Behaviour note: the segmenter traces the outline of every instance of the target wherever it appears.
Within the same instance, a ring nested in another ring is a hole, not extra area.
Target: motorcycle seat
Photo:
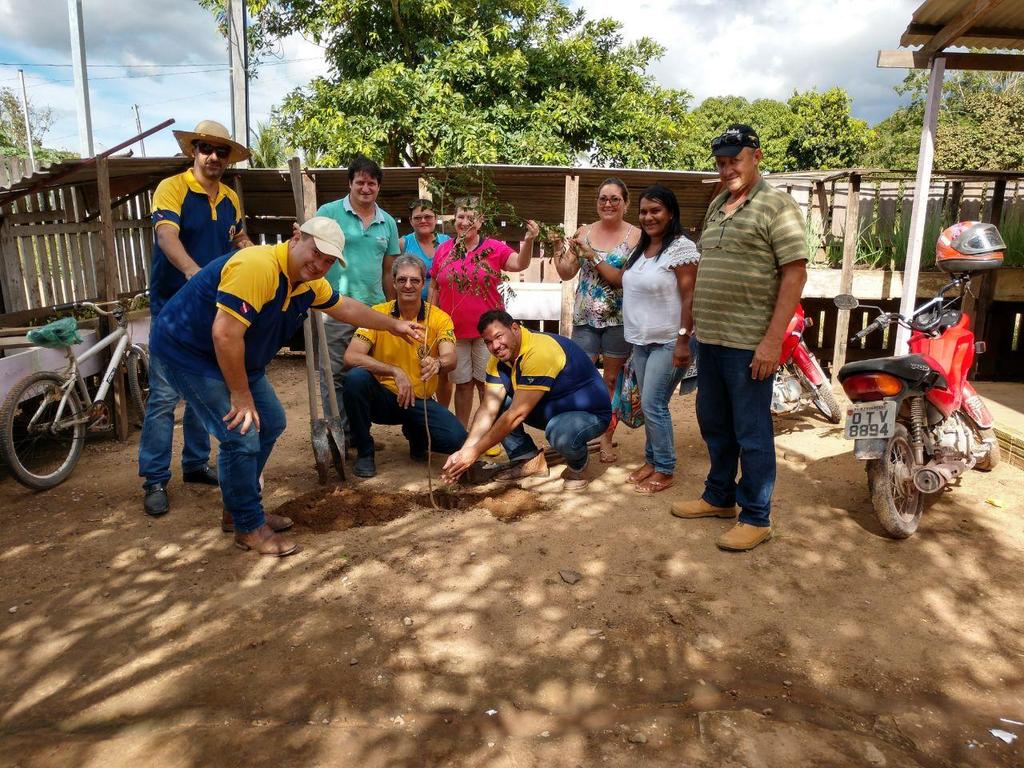
[[[851,376],[858,374],[884,372],[908,382],[913,385],[920,385],[930,378],[930,385],[948,389],[947,381],[942,373],[929,363],[929,359],[919,354],[911,354],[901,356],[885,358],[878,358],[848,363],[840,369],[838,378],[841,382]]]

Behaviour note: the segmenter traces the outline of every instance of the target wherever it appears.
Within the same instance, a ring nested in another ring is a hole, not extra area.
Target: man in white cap
[[[303,224],[290,240],[277,245],[253,246],[212,261],[171,298],[154,323],[151,333],[151,354],[159,359],[174,390],[194,408],[205,429],[220,441],[219,476],[224,505],[223,530],[235,532],[235,546],[267,555],[286,556],[298,548],[279,534],[292,525],[288,518],[263,514],[259,478],[275,442],[285,428],[285,414],[265,374],[265,366],[300,327],[309,309],[320,309],[333,319],[363,327],[387,331],[414,344],[422,340],[422,325],[378,312],[356,300],[342,297],[323,277],[336,260],[343,264],[344,235],[336,222],[326,217],[313,217]]]
[[[184,154],[193,159],[192,166],[181,173],[163,180],[154,193],[152,218],[155,236],[150,276],[150,310],[154,320],[158,317],[167,301],[202,267],[224,254],[252,244],[244,232],[241,208],[236,193],[219,181],[229,164],[249,158],[249,150],[231,139],[226,128],[217,122],[206,120],[199,123],[193,131],[174,131],[175,136]],[[144,480],[144,511],[153,516],[163,515],[170,509],[166,487],[171,477],[170,471],[175,408],[180,400],[167,380],[160,360],[152,360],[149,373],[150,388],[139,451],[139,474]],[[210,439],[191,406],[186,404],[183,422],[182,472],[184,482],[217,486],[217,471],[209,466]]]

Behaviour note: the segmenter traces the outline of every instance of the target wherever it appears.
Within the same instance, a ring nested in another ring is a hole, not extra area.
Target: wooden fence
[[[95,299],[103,294],[104,276],[97,273],[97,264],[102,264],[101,229],[95,190],[76,186],[62,186],[25,196],[0,209],[0,252],[3,258],[0,283],[0,314],[22,312],[85,299]],[[114,283],[119,294],[147,288],[153,240],[150,213],[151,196],[149,191],[119,199],[113,210],[116,279]],[[0,189],[28,175],[27,162],[16,158],[0,159]]]
[[[150,218],[151,194],[157,180],[181,169],[181,158],[145,160],[145,178],[126,177],[128,161],[119,159],[112,197],[113,262],[107,271],[103,254],[99,199],[95,180],[53,186],[49,191],[29,194],[0,209],[0,324],[22,325],[61,303],[141,290],[146,288],[154,238]],[[550,223],[561,219],[567,224],[592,220],[596,187],[605,172],[599,169],[500,168],[494,172],[502,183],[502,193],[515,196],[516,209]],[[255,241],[275,242],[290,234],[294,205],[287,173],[263,170],[233,171],[229,179],[241,196],[249,232]],[[990,347],[978,370],[986,378],[1024,380],[1024,303],[1017,294],[1002,301],[998,295],[989,306],[983,334]],[[804,207],[810,224],[817,221],[831,238],[841,237],[847,203],[845,182],[833,185],[812,179],[773,176],[771,182],[788,190]],[[714,186],[698,176],[657,171],[619,171],[634,190],[656,180],[677,188],[685,222],[692,235]],[[862,228],[909,216],[911,190],[889,181],[877,184],[866,181],[862,187],[859,221]],[[963,216],[978,216],[991,203],[991,183],[938,182],[933,187],[932,208]],[[407,201],[418,196],[421,169],[387,169],[381,204],[398,215],[402,233],[410,228],[402,219]],[[809,290],[804,307],[820,321],[810,340],[824,363],[831,360],[837,315],[828,298],[817,299]],[[528,270],[511,276],[512,286],[560,283],[551,261],[536,258]],[[316,171],[318,204],[345,195],[344,170]],[[892,352],[893,338],[876,334],[858,347],[850,347],[848,360]],[[27,172],[24,162],[0,158],[0,190],[18,182]],[[1014,181],[1006,185],[1005,208],[1024,216],[1024,186]],[[521,233],[508,226],[490,234],[515,244]],[[851,333],[859,328],[857,314],[851,320]],[[884,295],[896,307],[894,293]],[[834,295],[834,291],[817,293],[817,297]],[[635,201],[629,218],[635,221]]]

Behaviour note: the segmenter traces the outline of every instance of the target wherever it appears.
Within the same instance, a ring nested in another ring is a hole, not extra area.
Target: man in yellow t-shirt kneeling
[[[344,363],[350,368],[343,394],[357,456],[352,472],[359,477],[375,477],[374,441],[371,435],[372,424],[401,424],[403,434],[409,442],[411,458],[425,462],[429,450],[446,454],[458,451],[468,434],[454,414],[432,399],[438,384],[438,374],[454,369],[456,360],[453,320],[444,311],[421,300],[426,277],[423,261],[414,256],[399,256],[392,264],[392,273],[397,299],[376,305],[372,309],[399,319],[411,319],[425,327],[423,344],[416,345],[367,328],[358,328],[345,354]]]

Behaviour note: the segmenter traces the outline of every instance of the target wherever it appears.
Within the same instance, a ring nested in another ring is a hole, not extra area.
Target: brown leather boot
[[[731,551],[749,551],[771,537],[773,530],[771,526],[765,527],[759,527],[739,522],[715,542],[720,549]]]
[[[717,507],[710,504],[701,498],[694,500],[672,503],[671,515],[684,519],[692,519],[708,517],[729,518],[735,518],[739,512],[736,506],[726,507]]]

